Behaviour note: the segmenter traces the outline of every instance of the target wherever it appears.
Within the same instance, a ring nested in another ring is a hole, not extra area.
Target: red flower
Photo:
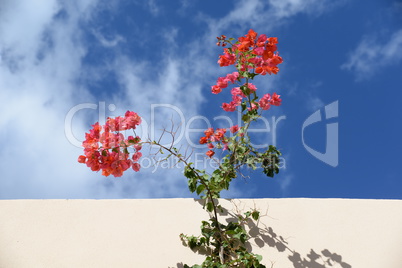
[[[201,137],[199,141],[200,144],[206,144],[208,142],[208,138],[206,137]]]
[[[215,153],[215,152],[211,150],[210,150],[206,152],[206,154],[210,159]]]
[[[132,167],[135,171],[139,171],[140,167],[138,163],[133,163],[133,161],[138,161],[142,155],[139,151],[141,150],[140,137],[129,136],[126,140],[123,134],[118,131],[134,129],[141,123],[141,118],[135,113],[127,110],[125,117],[107,118],[105,126],[100,126],[99,123],[92,125],[93,129],[90,130],[89,133],[85,133],[85,139],[82,144],[84,148],[84,155],[80,155],[78,158],[78,163],[85,163],[93,171],[102,171],[102,175],[107,176],[112,175],[116,177],[122,176],[124,171]],[[130,160],[130,154],[126,148],[133,145],[135,152]]]
[[[236,106],[235,103],[231,102],[229,103],[223,103],[222,106],[223,110],[227,111],[228,112],[234,112],[236,110]]]
[[[231,53],[225,47],[224,52],[224,54],[219,56],[219,58],[218,62],[222,68],[223,65],[224,66],[228,66],[234,64],[236,60],[236,58],[235,54]]]
[[[233,125],[235,126],[230,127],[230,132],[233,133],[237,132],[239,130],[239,126],[237,125]]]
[[[139,165],[141,164],[135,163],[132,164],[132,169],[136,172],[138,172],[139,171],[141,166]]]
[[[274,92],[271,98],[270,103],[275,106],[279,106],[280,105],[282,100],[280,99],[280,95],[279,95],[275,93]]]
[[[81,163],[85,163],[86,161],[86,157],[82,155],[81,154],[78,158],[78,162]]]
[[[215,85],[211,87],[211,90],[213,94],[219,94],[222,90],[222,88],[221,88],[217,85]]]
[[[214,129],[213,128],[209,128],[203,132],[205,133],[205,134],[207,138],[213,135],[214,131]]]

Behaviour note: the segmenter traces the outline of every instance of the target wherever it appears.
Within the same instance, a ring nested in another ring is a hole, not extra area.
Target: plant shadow
[[[250,239],[259,247],[262,248],[268,245],[269,247],[274,248],[279,252],[289,252],[288,258],[292,263],[294,268],[326,268],[333,267],[352,268],[352,266],[342,260],[342,256],[327,249],[321,250],[319,254],[314,249],[310,249],[310,252],[304,257],[300,253],[295,250],[291,249],[288,242],[282,236],[275,233],[272,227],[266,227],[262,228],[258,226],[252,221],[248,222]],[[252,248],[250,244],[248,244],[246,249],[251,250]]]
[[[265,226],[262,228],[256,225],[254,221],[250,220],[247,222],[248,232],[250,238],[246,245],[247,250],[252,251],[252,246],[250,242],[251,241],[260,248],[263,248],[267,246],[274,248],[279,252],[284,254],[288,253],[288,260],[292,263],[294,268],[332,268],[336,267],[347,268],[352,268],[352,266],[344,261],[343,260],[342,256],[327,249],[322,249],[320,252],[311,248],[309,253],[304,256],[300,253],[290,248],[289,244],[283,236],[278,234],[270,227]],[[240,211],[236,213],[230,212],[227,209],[223,208],[218,212],[219,216],[223,217],[227,223],[235,221],[238,221]],[[193,249],[193,252],[202,255],[207,255],[208,253],[205,248],[199,248],[197,249]],[[184,263],[177,263],[177,268],[184,268]],[[204,200],[200,200],[194,199],[201,205],[203,205]],[[182,242],[185,247],[186,243]]]

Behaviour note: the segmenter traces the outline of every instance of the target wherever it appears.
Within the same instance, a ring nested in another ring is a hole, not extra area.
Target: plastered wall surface
[[[203,256],[195,253],[183,246],[179,238],[180,233],[199,235],[200,221],[208,218],[208,213],[204,211],[197,200],[189,199],[136,199],[132,200],[0,200],[0,268],[39,267],[137,267],[143,268],[174,267],[180,268],[185,263],[190,265],[202,262]],[[370,268],[402,268],[402,200],[300,199],[247,199],[225,200],[220,199],[220,203],[230,211],[222,216],[231,219],[231,214],[241,212],[255,207],[262,211],[263,216],[257,226],[250,226],[251,244],[255,253],[262,254],[264,263],[267,267],[282,268],[333,268],[337,267]]]

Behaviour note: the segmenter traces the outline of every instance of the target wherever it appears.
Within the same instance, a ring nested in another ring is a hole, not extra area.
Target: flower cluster
[[[200,144],[207,144],[207,146],[210,150],[206,153],[207,156],[211,158],[215,153],[212,149],[216,147],[221,149],[223,144],[223,150],[227,150],[229,141],[229,138],[225,136],[227,129],[225,128],[218,128],[215,130],[212,128],[208,128],[208,129],[204,131],[205,136],[201,137],[199,141]],[[239,131],[239,127],[240,126],[237,125],[230,127],[230,132],[233,134]],[[215,145],[212,143],[216,143]]]
[[[215,94],[219,94],[224,88],[228,87],[229,82],[233,84],[239,78],[239,74],[238,72],[235,72],[228,74],[224,77],[219,77],[217,81],[217,84],[212,86],[211,89],[212,93]]]
[[[251,69],[255,69],[255,73],[263,75],[272,73],[277,74],[280,69],[276,66],[284,61],[282,59],[276,51],[278,42],[276,37],[267,37],[264,33],[257,38],[257,34],[254,30],[250,29],[247,35],[238,38],[238,41],[229,48],[224,48],[224,54],[219,56],[218,62],[221,67],[232,65],[236,63],[240,63],[240,71],[246,71]],[[226,40],[226,36],[221,36],[219,39],[218,45],[230,43],[230,40]]]
[[[85,133],[85,139],[82,144],[84,148],[84,155],[80,155],[78,158],[78,163],[85,163],[93,171],[97,171],[102,170],[102,175],[107,176],[112,175],[116,177],[122,176],[123,172],[131,167],[135,171],[140,171],[140,165],[138,161],[142,155],[141,151],[141,141],[140,137],[128,136],[126,140],[124,136],[120,131],[135,129],[141,122],[141,118],[135,112],[127,111],[124,117],[107,118],[105,126],[101,126],[98,122],[93,125],[89,133]],[[130,157],[129,146],[133,149],[132,157]]]
[[[271,96],[270,94],[266,94],[258,101],[256,97],[256,86],[247,80],[252,79],[257,75],[277,74],[280,69],[276,66],[284,61],[282,59],[276,51],[278,42],[276,37],[268,37],[264,34],[257,37],[257,33],[250,29],[247,35],[238,38],[237,42],[232,44],[231,39],[226,40],[226,36],[217,37],[218,41],[217,46],[224,46],[228,44],[233,45],[229,48],[224,48],[224,54],[219,56],[218,62],[221,67],[236,64],[237,71],[226,75],[225,77],[219,77],[216,84],[211,87],[211,93],[218,94],[231,83],[241,82],[244,77],[247,81],[239,87],[231,89],[232,101],[228,103],[223,103],[221,107],[224,111],[231,112],[236,111],[236,108],[244,103],[246,106],[248,100],[248,110],[255,110],[259,108],[263,110],[269,109],[271,105],[278,106],[281,104],[280,96],[275,93]]]
[[[219,77],[215,85],[211,86],[211,90],[213,94],[219,94],[231,84],[239,84],[239,86],[234,87],[230,90],[231,96],[231,101],[222,103],[222,109],[227,112],[233,112],[237,110],[237,107],[241,106],[243,112],[246,120],[255,120],[258,116],[258,109],[267,110],[272,106],[279,106],[281,103],[280,95],[276,93],[271,94],[267,93],[258,99],[256,86],[250,82],[256,75],[277,74],[279,71],[278,65],[284,61],[282,59],[276,51],[278,42],[276,37],[268,37],[264,34],[258,35],[254,30],[250,29],[246,35],[238,38],[233,44],[234,38],[227,39],[225,35],[221,35],[218,39],[217,45],[224,47],[224,52],[219,58],[218,63],[221,67],[226,66],[235,65],[237,71],[230,73],[223,77]],[[217,141],[224,145],[223,149],[227,148],[225,139],[217,139],[216,136],[224,130],[219,129],[214,133],[212,128],[205,131],[205,136],[200,139],[200,144],[208,144],[209,149],[215,148],[211,143]],[[206,153],[209,158],[214,155],[214,151],[210,150]],[[225,47],[228,43],[232,47]]]

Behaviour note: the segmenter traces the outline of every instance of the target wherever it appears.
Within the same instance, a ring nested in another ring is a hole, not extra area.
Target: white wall
[[[201,220],[207,219],[208,215],[194,199],[152,199],[150,200],[0,200],[0,267],[138,267],[142,268],[175,267],[182,267],[181,262],[191,265],[202,262],[203,258],[181,244],[179,233],[198,234]],[[356,200],[334,199],[238,199],[236,200],[219,200],[224,206],[233,210],[244,210],[255,207],[261,210],[264,215],[256,228],[251,229],[251,235],[261,234],[251,240],[255,252],[263,255],[266,267],[285,268],[291,267],[326,268],[346,267],[361,268],[402,268],[402,200]]]

